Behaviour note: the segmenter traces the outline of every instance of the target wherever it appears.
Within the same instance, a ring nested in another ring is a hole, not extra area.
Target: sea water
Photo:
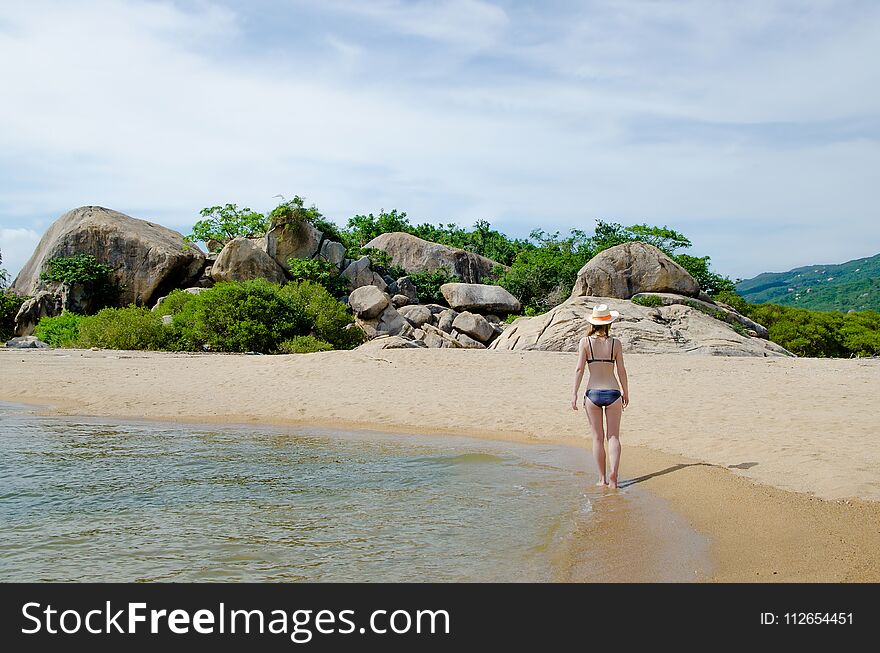
[[[586,450],[545,445],[521,445],[464,438],[333,431],[319,429],[215,426],[41,416],[16,406],[0,405],[0,581],[517,581],[608,580],[612,564],[571,541],[588,530],[600,492],[592,487]],[[662,579],[694,580],[687,568]]]

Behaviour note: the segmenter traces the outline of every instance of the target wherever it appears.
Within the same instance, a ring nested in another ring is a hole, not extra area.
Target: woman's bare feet
[[[613,474],[609,475],[609,482],[608,484],[610,489],[618,489],[618,479],[616,474]]]
[[[596,486],[606,486],[608,485],[608,481],[603,477],[601,477],[599,481],[596,484]]]

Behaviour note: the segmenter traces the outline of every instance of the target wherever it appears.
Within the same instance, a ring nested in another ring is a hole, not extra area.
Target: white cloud
[[[101,204],[186,231],[202,206],[231,201],[265,210],[277,194],[303,194],[339,222],[356,213],[397,206],[418,220],[471,222],[484,217],[523,236],[531,228],[592,227],[594,218],[664,223],[680,228],[729,275],[743,276],[836,256],[864,256],[863,247],[880,251],[880,231],[874,209],[880,157],[880,62],[872,55],[880,25],[880,9],[869,4],[761,2],[728,3],[643,1],[575,3],[567,10],[470,1],[293,3],[270,11],[294,13],[298,32],[282,26],[272,40],[273,15],[260,5],[122,1],[51,3],[35,1],[6,8],[0,20],[0,72],[6,97],[0,112],[0,227],[37,230],[74,205]]]

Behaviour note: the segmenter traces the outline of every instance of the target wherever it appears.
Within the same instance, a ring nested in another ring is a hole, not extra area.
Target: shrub
[[[16,316],[22,304],[26,301],[27,297],[19,296],[7,291],[0,291],[0,340],[5,341],[14,336],[15,320]]]
[[[410,274],[408,276],[409,280],[415,285],[419,299],[421,303],[435,303],[446,304],[445,299],[440,291],[440,287],[447,283],[460,280],[444,268],[440,268],[432,272],[426,272]]]
[[[285,224],[290,224],[301,223],[307,221],[315,225],[320,224],[329,229],[327,221],[324,220],[322,215],[314,204],[310,207],[305,207],[305,200],[301,197],[297,195],[292,199],[281,203],[270,212],[268,217],[270,228]]]
[[[113,271],[111,267],[98,261],[94,256],[87,254],[79,254],[68,257],[58,257],[48,260],[45,268],[40,275],[40,279],[44,281],[64,283],[68,286],[78,285],[82,287],[89,299],[88,304],[92,310],[112,304],[118,299],[118,289],[110,276]]]
[[[155,310],[158,316],[170,315],[174,315],[180,312],[196,295],[177,288],[169,294]]]
[[[95,347],[108,349],[129,350],[164,350],[172,347],[172,337],[170,329],[163,325],[161,316],[143,307],[131,306],[124,308],[105,308],[94,315],[78,318],[79,336],[76,342],[77,346],[85,348]]]
[[[209,349],[215,351],[273,353],[282,341],[308,333],[309,325],[304,308],[281,291],[281,287],[262,279],[243,282],[223,282],[195,296],[183,306],[182,310],[173,317],[174,330],[184,348],[191,350]]]
[[[36,326],[34,334],[39,339],[53,347],[60,348],[66,348],[77,347],[79,342],[81,315],[69,312],[64,312],[60,315],[52,317],[43,317]]]
[[[285,354],[296,354],[320,352],[333,350],[333,346],[311,335],[299,336],[283,341],[278,348],[278,353]]]
[[[339,271],[335,264],[330,261],[318,259],[288,258],[289,274],[295,282],[308,281],[317,283],[323,286],[331,293],[336,296],[344,294],[346,286],[343,280],[339,275]]]
[[[239,209],[236,204],[227,204],[223,206],[215,206],[202,209],[200,213],[203,219],[196,222],[191,233],[186,239],[192,242],[201,241],[207,243],[211,241],[215,241],[223,245],[236,237],[258,237],[264,235],[268,229],[269,221],[264,215],[253,211],[246,207]],[[215,246],[214,251],[220,251]]]
[[[646,294],[648,295],[633,296],[631,301],[636,304],[647,307],[658,307],[663,305],[662,299],[656,295]]]
[[[345,306],[335,298],[322,285],[309,281],[288,283],[281,290],[281,294],[292,301],[296,305],[302,308],[313,333],[321,340],[330,344],[336,349],[351,349],[362,343],[364,338],[363,332],[354,325],[354,319]]]

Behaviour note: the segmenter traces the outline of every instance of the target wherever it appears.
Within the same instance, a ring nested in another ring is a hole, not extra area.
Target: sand
[[[639,485],[665,499],[699,531],[710,537],[714,581],[880,581],[880,444],[877,397],[880,386],[880,360],[835,360],[630,354],[625,357],[630,378],[631,405],[624,413],[622,479],[639,479]],[[201,355],[135,352],[0,350],[0,400],[51,406],[53,413],[192,421],[312,425],[471,436],[589,446],[585,413],[569,408],[575,355],[551,352],[503,352],[468,350],[393,350],[376,352],[338,352],[293,356]]]

